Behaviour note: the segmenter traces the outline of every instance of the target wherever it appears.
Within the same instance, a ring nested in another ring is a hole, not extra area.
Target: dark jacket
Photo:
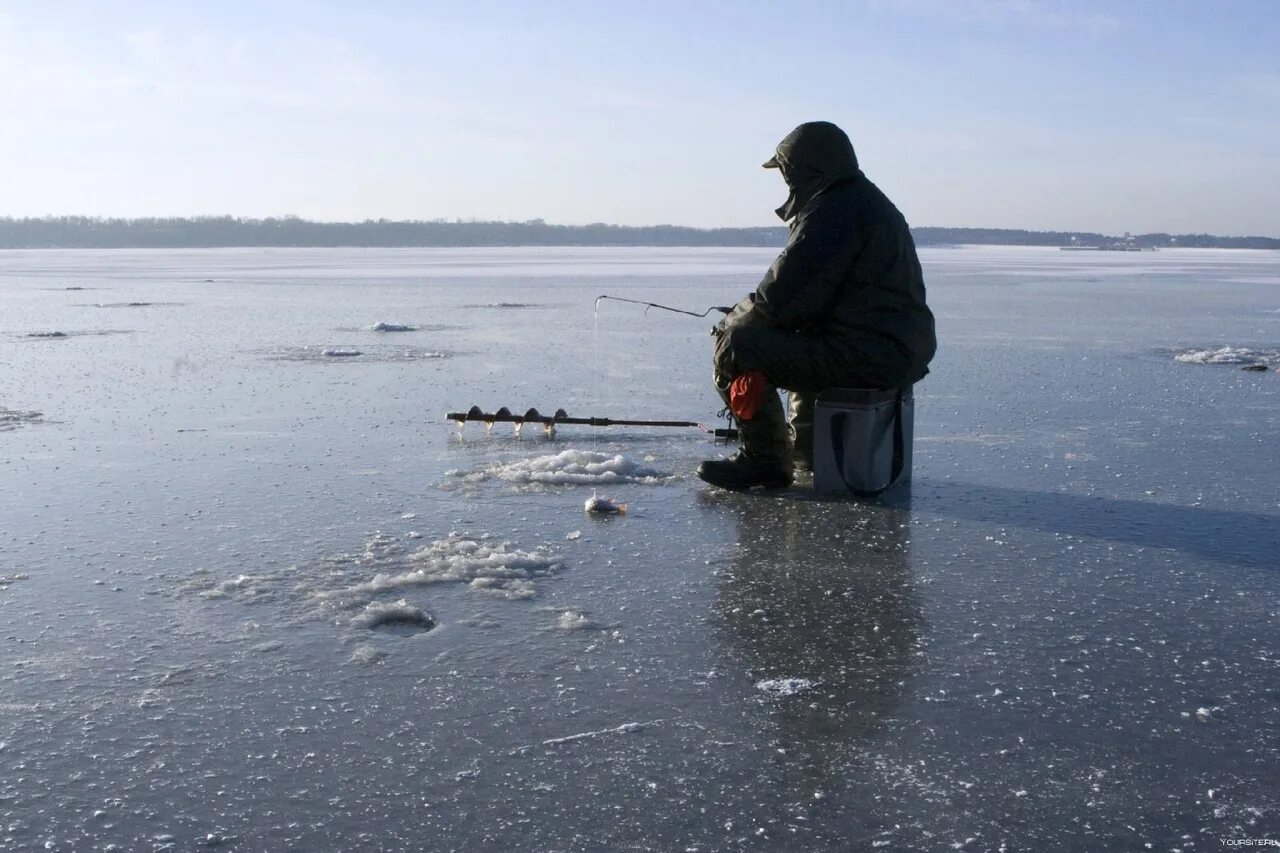
[[[857,374],[869,366],[889,384],[904,386],[923,378],[936,349],[934,318],[928,307],[921,268],[907,222],[894,205],[859,169],[844,132],[824,122],[801,126],[779,146],[778,155],[766,165],[780,167],[793,192],[778,215],[791,219],[789,241],[755,291],[755,309],[770,326],[824,340],[824,350]],[[806,128],[837,133],[839,144],[805,146]]]

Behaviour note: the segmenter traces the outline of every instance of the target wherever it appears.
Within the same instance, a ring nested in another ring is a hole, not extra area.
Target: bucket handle
[[[844,444],[845,438],[844,423],[849,414],[841,412],[832,417],[833,449],[836,465],[842,480],[848,490],[859,496],[870,497],[878,495],[897,482],[903,471],[905,452],[905,442],[902,421],[903,392],[900,388],[896,394],[894,403],[893,454],[889,481],[883,488],[872,490],[854,489],[846,478],[844,463],[845,449]]]

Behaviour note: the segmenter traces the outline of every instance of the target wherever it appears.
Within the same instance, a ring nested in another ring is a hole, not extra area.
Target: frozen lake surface
[[[691,475],[698,460],[726,452],[696,430],[564,427],[556,434],[446,423],[446,410],[565,407],[571,415],[715,421],[706,321],[617,303],[592,304],[602,292],[698,309],[737,300],[756,284],[773,253],[759,250],[235,250],[0,252],[0,849],[91,850],[1220,850],[1222,839],[1280,837],[1280,260],[1270,252],[1065,253],[1050,249],[961,248],[922,251],[941,346],[931,375],[916,388],[915,478],[909,490],[870,504],[816,499],[806,482],[768,497],[717,493]],[[624,515],[585,514],[593,493],[628,505]]]

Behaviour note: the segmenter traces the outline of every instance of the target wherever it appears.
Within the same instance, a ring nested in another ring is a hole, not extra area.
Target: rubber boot
[[[795,468],[807,471],[813,471],[813,424],[816,401],[816,394],[810,392],[792,391],[788,393],[789,421],[791,440],[791,453]]]
[[[697,475],[706,482],[725,489],[742,490],[758,487],[770,489],[786,488],[793,481],[793,468],[788,432],[781,401],[777,391],[771,388],[765,394],[759,410],[751,421],[739,421],[739,433],[742,445],[739,451],[727,459],[705,461],[698,466]]]

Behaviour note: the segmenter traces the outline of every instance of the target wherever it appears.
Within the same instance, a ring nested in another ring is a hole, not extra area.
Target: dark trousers
[[[849,359],[844,348],[839,352],[826,340],[770,327],[745,299],[720,324],[713,366],[716,387],[727,406],[729,384],[736,375],[754,370],[762,372],[770,385],[759,410],[750,421],[739,421],[742,444],[748,454],[764,457],[774,457],[811,468],[813,418],[816,399],[820,392],[829,387],[888,388],[883,371],[877,371],[870,360]],[[779,388],[788,390],[789,413],[785,418],[777,392]]]

